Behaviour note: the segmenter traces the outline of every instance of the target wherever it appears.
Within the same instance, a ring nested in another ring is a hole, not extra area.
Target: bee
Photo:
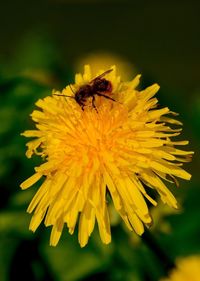
[[[105,98],[114,101],[116,101],[108,95],[106,94],[110,94],[112,91],[112,86],[111,82],[104,78],[104,76],[112,71],[113,71],[113,69],[109,69],[93,79],[87,84],[82,86],[75,92],[74,93],[71,87],[70,87],[72,91],[74,94],[74,96],[60,95],[56,95],[59,96],[63,96],[73,98],[79,105],[82,109],[83,111],[85,106],[88,99],[88,98],[92,98],[92,104],[93,108],[97,111],[95,104],[95,96],[101,96]]]

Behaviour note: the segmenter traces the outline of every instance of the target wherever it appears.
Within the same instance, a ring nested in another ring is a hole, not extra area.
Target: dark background
[[[104,1],[70,1],[60,0],[38,1],[20,1],[7,1],[1,4],[0,31],[1,37],[1,56],[6,62],[15,59],[16,52],[20,48],[24,41],[28,40],[33,34],[43,38],[46,37],[55,44],[63,64],[67,67],[84,54],[98,50],[104,50],[117,53],[124,56],[135,63],[142,72],[150,73],[159,83],[183,88],[190,92],[194,90],[199,86],[200,42],[200,30],[199,19],[200,5],[198,1]],[[27,61],[26,67],[30,67]]]
[[[149,247],[132,233],[128,233],[118,220],[113,227],[113,241],[111,245],[105,246],[101,244],[97,231],[93,235],[87,247],[81,250],[77,241],[77,232],[71,238],[66,229],[58,246],[54,249],[48,245],[50,229],[41,226],[34,235],[28,231],[30,216],[25,211],[37,187],[24,191],[20,191],[19,184],[33,173],[33,168],[41,161],[36,158],[29,160],[25,158],[25,140],[20,133],[33,127],[29,115],[34,108],[34,104],[37,99],[50,94],[53,88],[61,89],[74,79],[74,75],[82,61],[91,54],[105,53],[118,63],[119,58],[133,65],[133,74],[142,73],[142,88],[156,82],[162,87],[157,96],[161,105],[168,106],[173,110],[180,113],[179,119],[185,124],[182,139],[190,139],[190,144],[186,149],[195,151],[193,162],[184,166],[193,176],[190,182],[180,181],[180,189],[172,188],[182,206],[181,212],[175,212],[161,206],[151,211],[155,213],[155,225],[150,232],[173,262],[177,257],[200,253],[199,238],[199,182],[200,98],[200,70],[200,26],[199,21],[200,1],[83,1],[52,0],[46,1],[20,1],[0,1],[0,93],[1,97],[0,112],[0,185],[1,190],[0,201],[0,280],[5,281],[11,280],[58,281],[94,280],[157,281],[162,276],[166,274],[166,270]]]

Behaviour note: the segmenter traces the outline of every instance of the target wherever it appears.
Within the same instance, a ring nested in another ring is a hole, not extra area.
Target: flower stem
[[[155,256],[162,266],[165,272],[168,273],[171,269],[175,267],[175,265],[173,261],[160,246],[152,234],[147,230],[146,229],[142,236],[142,238],[145,243]]]

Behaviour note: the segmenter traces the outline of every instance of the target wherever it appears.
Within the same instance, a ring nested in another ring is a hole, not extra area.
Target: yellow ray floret
[[[159,89],[159,85],[155,84],[142,91],[136,89],[139,83],[140,75],[129,82],[121,82],[114,66],[103,78],[110,82],[113,90],[106,94],[113,100],[94,94],[94,101],[88,97],[83,109],[74,98],[79,88],[87,84],[91,85],[94,78],[104,72],[103,70],[93,74],[89,66],[85,66],[84,75],[77,74],[75,78],[75,84],[67,87],[61,92],[55,91],[49,96],[35,103],[41,110],[34,110],[31,116],[36,125],[36,130],[24,131],[23,136],[35,138],[27,143],[27,157],[30,158],[34,154],[40,155],[46,161],[35,169],[35,174],[21,184],[22,189],[28,188],[43,178],[43,182],[28,207],[28,212],[34,212],[30,225],[30,229],[35,231],[44,218],[45,226],[52,226],[50,244],[54,246],[58,243],[65,223],[68,227],[69,233],[73,233],[77,223],[79,230],[78,239],[82,247],[86,245],[97,221],[101,240],[106,244],[110,243],[111,238],[107,196],[111,197],[115,207],[129,229],[141,235],[144,230],[144,225],[148,226],[153,222],[147,206],[146,199],[156,206],[157,202],[148,195],[148,188],[156,190],[161,197],[162,201],[177,209],[177,202],[175,198],[165,185],[164,181],[169,181],[177,183],[176,177],[189,180],[191,176],[179,166],[182,162],[190,161],[192,152],[177,149],[175,145],[186,145],[186,141],[172,141],[172,138],[180,134],[180,130],[169,127],[182,124],[171,117],[169,108],[156,109],[157,100],[154,96]]]

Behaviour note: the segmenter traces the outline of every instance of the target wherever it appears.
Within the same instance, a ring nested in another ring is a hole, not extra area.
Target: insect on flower
[[[108,93],[109,95],[112,91],[112,86],[111,82],[104,78],[103,77],[107,74],[114,70],[113,69],[109,69],[90,81],[89,83],[82,86],[81,86],[75,93],[71,87],[70,87],[72,91],[74,94],[74,96],[61,95],[55,94],[54,95],[67,97],[74,98],[77,103],[81,106],[82,110],[84,110],[84,106],[86,105],[87,99],[91,97],[92,99],[92,105],[97,111],[95,104],[95,96],[101,96],[105,98],[110,100],[115,101],[114,99],[107,95]]]

